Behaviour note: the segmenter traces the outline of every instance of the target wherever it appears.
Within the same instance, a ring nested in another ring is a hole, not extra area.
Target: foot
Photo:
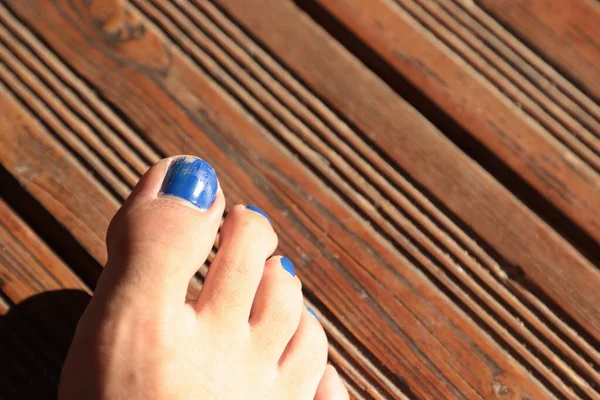
[[[59,391],[59,399],[176,399],[348,399],[348,394],[335,370],[327,364],[327,339],[319,321],[304,307],[300,282],[290,261],[281,256],[271,256],[277,245],[277,237],[265,214],[255,207],[235,206],[230,210],[221,229],[218,250],[197,301],[185,301],[188,282],[206,259],[213,245],[225,207],[225,200],[212,167],[202,160],[192,157],[178,157],[162,160],[146,173],[111,223],[107,237],[108,261],[90,305],[80,321],[62,373]]]

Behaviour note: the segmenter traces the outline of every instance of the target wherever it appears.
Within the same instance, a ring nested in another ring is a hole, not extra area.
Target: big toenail
[[[247,205],[246,207],[247,209],[255,212],[261,215],[270,223],[271,223],[269,218],[264,211],[260,209],[257,207],[251,205]]]
[[[307,309],[308,313],[312,315],[315,318],[317,318],[317,316],[313,309],[311,307],[307,307]]]
[[[292,276],[296,276],[295,271],[294,265],[293,264],[288,258],[284,257],[282,257],[280,261],[284,269]]]
[[[172,161],[165,176],[161,190],[161,194],[166,195],[175,196],[188,201],[199,208],[205,210],[209,208],[215,200],[218,189],[218,182],[216,174],[211,165],[205,161],[199,158],[190,156],[183,156]]]

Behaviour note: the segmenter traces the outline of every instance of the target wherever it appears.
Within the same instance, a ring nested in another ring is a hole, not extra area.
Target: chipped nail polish
[[[317,316],[313,309],[311,307],[307,307],[307,310],[309,313],[310,314],[315,318],[317,318]]]
[[[218,189],[218,182],[216,173],[210,164],[200,158],[191,156],[183,156],[173,160],[167,171],[161,190],[161,194],[178,197],[188,201],[202,210],[208,209],[215,201]]]

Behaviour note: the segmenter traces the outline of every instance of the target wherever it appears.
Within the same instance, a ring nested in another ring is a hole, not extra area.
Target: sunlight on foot
[[[230,210],[221,229],[218,250],[197,301],[185,302],[185,294],[189,281],[206,259],[213,245],[225,209],[225,200],[215,172],[209,164],[197,157],[182,156],[164,159],[148,170],[112,221],[107,235],[108,261],[100,279],[93,299],[80,321],[62,373],[59,391],[59,399],[158,399],[306,399],[329,400],[348,399],[348,393],[334,368],[327,365],[327,339],[320,322],[304,307],[300,281],[296,275],[291,261],[284,257],[272,256],[278,240],[266,214],[256,207],[237,205]]]

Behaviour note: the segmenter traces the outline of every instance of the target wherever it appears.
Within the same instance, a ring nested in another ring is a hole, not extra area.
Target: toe
[[[327,365],[325,372],[319,384],[314,400],[349,400],[349,393],[336,370],[332,365]]]
[[[294,398],[311,399],[315,396],[319,383],[325,372],[327,360],[328,342],[324,331],[321,325],[314,316],[306,309],[304,309],[298,328],[294,335],[288,344],[279,362],[279,367],[283,382],[289,387],[294,389]]]
[[[152,298],[164,296],[183,300],[189,280],[206,259],[214,241],[224,209],[225,201],[214,171],[208,163],[196,157],[183,156],[165,159],[150,168],[136,186],[127,200],[111,222],[107,236],[108,262],[98,286],[98,292],[135,286],[138,292],[148,292]]]
[[[276,365],[290,340],[298,328],[304,307],[300,281],[295,275],[293,265],[289,259],[277,256],[269,259],[265,265],[264,272],[252,306],[250,318],[250,324],[258,347],[265,357],[269,358]]]
[[[247,324],[253,301],[262,276],[266,259],[271,255],[277,246],[277,237],[268,220],[263,213],[242,205],[237,205],[231,209],[224,221],[219,238],[219,248],[206,277],[204,286],[198,298],[197,307],[199,313],[209,313],[218,317],[221,322],[229,321],[242,324]]]

